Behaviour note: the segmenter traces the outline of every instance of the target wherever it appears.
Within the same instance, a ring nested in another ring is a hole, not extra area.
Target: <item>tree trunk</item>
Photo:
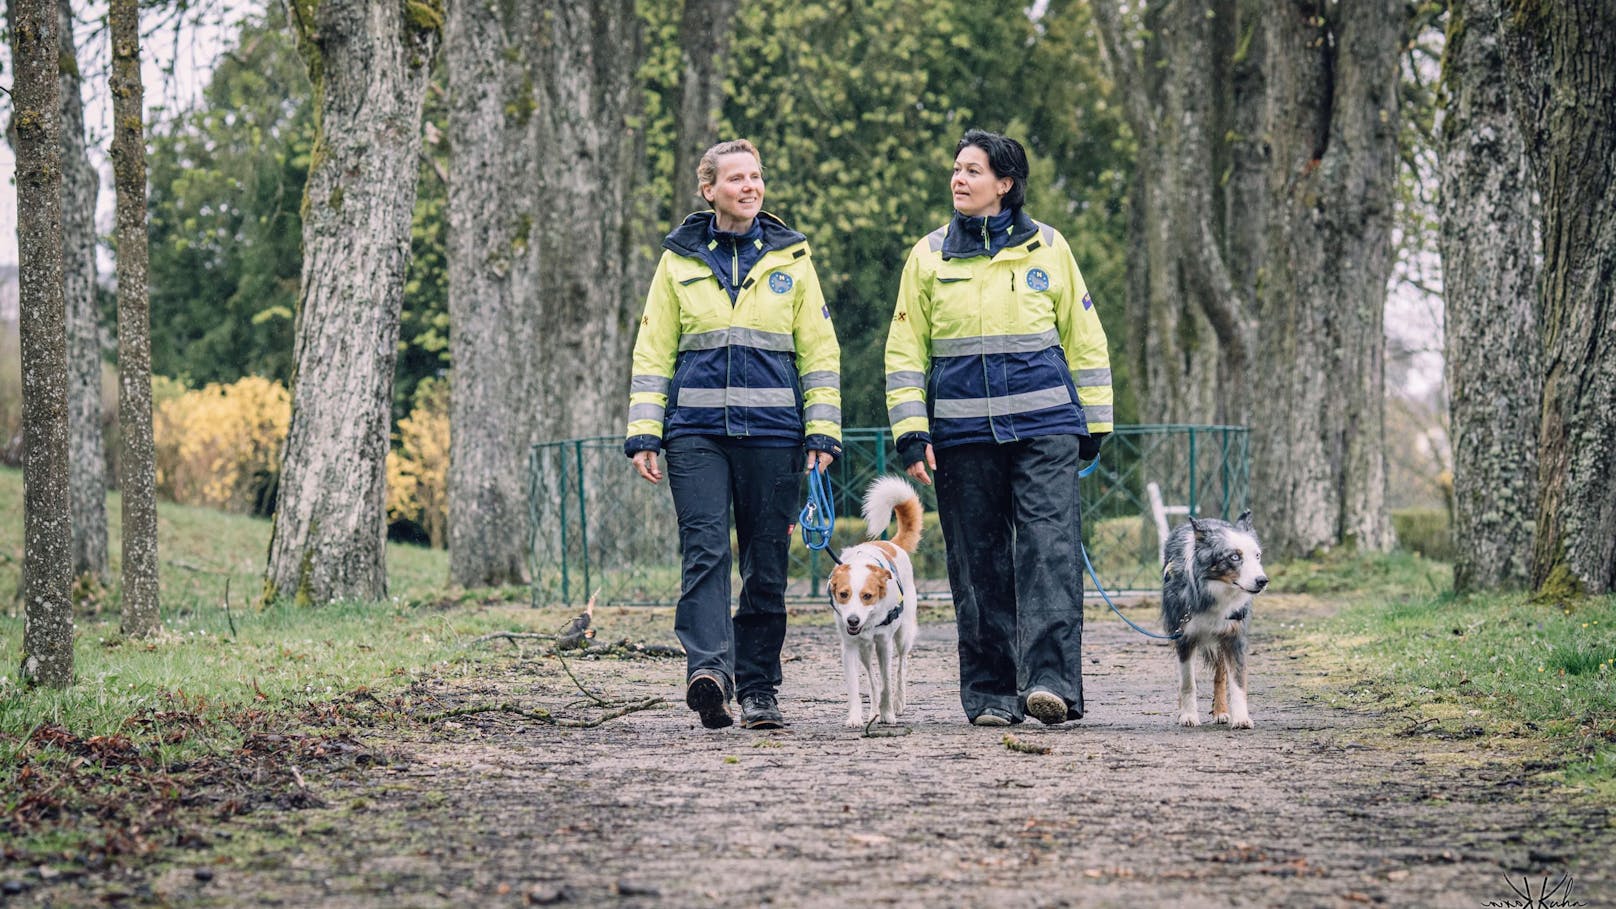
[[[689,212],[705,209],[706,204],[697,190],[696,169],[704,150],[719,141],[719,118],[723,102],[723,84],[735,16],[739,8],[739,0],[685,0],[679,28],[679,44],[681,57],[673,180],[673,203],[670,220],[676,222]]]
[[[441,4],[420,0],[406,4],[381,0],[323,0],[293,6],[300,41],[319,100],[320,124],[304,199],[303,269],[294,341],[293,413],[286,443],[266,579],[266,596],[288,596],[300,603],[385,598],[385,463],[404,280],[421,147],[421,116],[431,61],[443,22]]]
[[[633,124],[641,114],[641,21],[631,5],[608,0],[560,4],[546,16],[540,38],[536,84],[540,87],[533,152],[538,162],[567,162],[567,167],[541,166],[536,188],[547,213],[558,210],[568,215],[561,224],[548,217],[535,222],[534,236],[543,283],[540,304],[544,330],[538,333],[532,357],[540,366],[538,439],[555,439],[617,433],[625,423],[632,325],[640,313],[647,259],[634,238],[640,235],[635,207],[643,180],[644,136]]]
[[[107,475],[102,423],[102,346],[96,292],[96,235],[94,219],[99,179],[87,156],[80,74],[73,30],[74,21],[70,0],[58,0],[57,8],[60,43],[60,97],[63,149],[63,182],[64,290],[67,312],[69,386],[70,464],[70,496],[73,519],[73,576],[87,576],[100,586],[108,582]]]
[[[1541,389],[1533,226],[1536,218],[1525,144],[1509,105],[1497,0],[1451,0],[1443,79],[1448,91],[1442,138],[1440,213],[1445,315],[1445,359],[1454,468],[1454,587],[1460,593],[1529,586],[1537,490],[1537,434]]]
[[[143,127],[143,92],[137,0],[111,0],[108,13],[113,51],[112,87],[114,131],[112,146],[116,194],[120,416],[121,448],[118,463],[122,505],[122,593],[121,624],[125,635],[145,636],[160,630],[158,547],[152,409],[146,202],[146,157]]]
[[[633,241],[644,213],[636,211],[644,159],[643,137],[630,125],[639,112],[640,20],[631,6],[601,0],[588,4],[515,5],[500,9],[455,5],[449,41],[455,165],[451,196],[451,355],[454,365],[450,481],[451,581],[466,587],[510,583],[524,579],[528,532],[526,471],[528,450],[538,441],[617,433],[626,399],[632,295],[642,257]]]
[[[1267,224],[1267,273],[1258,293],[1259,347],[1280,368],[1254,371],[1256,400],[1276,402],[1279,413],[1252,412],[1258,424],[1277,417],[1278,427],[1259,429],[1253,436],[1253,497],[1268,513],[1268,536],[1281,552],[1303,552],[1339,544],[1384,551],[1394,542],[1385,510],[1384,403],[1384,307],[1394,257],[1391,241],[1398,165],[1399,55],[1409,26],[1399,0],[1379,0],[1333,7],[1338,19],[1264,16],[1269,64],[1266,129],[1274,202]]]
[[[449,84],[451,151],[448,256],[451,362],[451,449],[448,475],[450,582],[467,588],[520,583],[526,576],[527,505],[527,452],[536,439],[538,400],[534,387],[536,331],[540,324],[536,230],[550,229],[550,207],[536,200],[537,161],[531,139],[537,105],[533,42],[541,13],[530,4],[452,3],[444,41]]]
[[[1514,78],[1510,97],[1524,136],[1541,201],[1543,256],[1539,303],[1543,385],[1539,423],[1538,504],[1532,575],[1537,587],[1556,594],[1578,587],[1593,594],[1616,590],[1616,497],[1610,489],[1616,473],[1616,69],[1616,11],[1607,0],[1572,0],[1549,4],[1507,0],[1503,16],[1506,55]]]
[[[1145,278],[1132,315],[1145,327],[1134,361],[1143,379],[1142,412],[1157,420],[1245,423],[1252,428],[1252,498],[1270,550],[1295,554],[1342,543],[1383,550],[1392,542],[1384,505],[1384,304],[1392,260],[1390,240],[1397,164],[1397,58],[1408,23],[1393,0],[1367,5],[1290,4],[1278,12],[1266,2],[1224,0],[1209,4],[1150,6],[1135,24],[1115,2],[1095,3],[1096,20],[1142,152],[1134,197],[1141,203],[1131,241]]]
[[[68,452],[66,312],[63,291],[62,179],[57,11],[54,0],[12,0],[9,19],[15,74],[12,90],[17,167],[20,339],[24,430],[24,528],[23,595],[26,614],[20,675],[30,685],[66,688],[73,680],[73,622],[69,592],[72,563]]]

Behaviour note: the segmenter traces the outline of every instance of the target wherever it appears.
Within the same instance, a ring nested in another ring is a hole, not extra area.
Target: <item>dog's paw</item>
[[[1200,725],[1200,721],[1197,715],[1192,712],[1180,713],[1178,720],[1179,726],[1190,727],[1196,727]]]
[[[1230,721],[1230,714],[1226,713],[1218,713],[1213,716],[1212,722],[1215,724],[1228,724]]]
[[[888,711],[880,713],[880,722],[884,725],[894,725],[898,722],[896,713]]]
[[[851,728],[860,728],[866,725],[864,720],[860,714],[849,714],[844,722],[844,725]]]
[[[1254,724],[1249,715],[1241,715],[1233,717],[1230,722],[1231,728],[1238,729],[1249,729],[1254,728]]]

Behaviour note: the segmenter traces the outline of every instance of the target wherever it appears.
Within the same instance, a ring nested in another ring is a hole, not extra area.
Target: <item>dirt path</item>
[[[1252,655],[1254,732],[1176,728],[1171,715],[1176,680],[1170,650],[1131,632],[1108,614],[1089,620],[1085,649],[1088,717],[1055,730],[1028,723],[1007,731],[1051,754],[1014,753],[1001,743],[1006,731],[965,726],[958,706],[952,625],[923,625],[905,737],[867,738],[844,727],[838,646],[829,628],[794,628],[786,644],[785,732],[704,731],[677,699],[683,660],[572,662],[581,681],[610,699],[667,695],[674,704],[582,730],[562,730],[498,713],[412,731],[398,744],[412,758],[361,776],[319,780],[329,809],[250,815],[205,883],[186,865],[150,882],[154,901],[172,905],[386,906],[560,905],[675,906],[1433,906],[1525,905],[1506,879],[1537,891],[1570,872],[1573,905],[1616,906],[1616,823],[1602,810],[1571,805],[1531,779],[1518,756],[1487,753],[1474,741],[1384,737],[1372,724],[1397,722],[1330,709],[1305,693],[1306,666],[1286,644],[1281,597],[1270,597]],[[577,690],[552,659],[513,661],[506,675],[430,688],[450,706],[509,701],[581,715]]]

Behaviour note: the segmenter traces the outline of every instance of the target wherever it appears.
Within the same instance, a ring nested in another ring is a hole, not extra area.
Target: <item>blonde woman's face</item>
[[[702,196],[713,206],[722,229],[748,226],[762,209],[765,187],[758,158],[745,151],[722,155],[717,158],[715,182],[701,187]]]

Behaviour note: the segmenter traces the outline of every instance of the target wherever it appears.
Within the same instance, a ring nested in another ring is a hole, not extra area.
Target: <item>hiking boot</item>
[[[993,708],[986,708],[972,720],[972,725],[986,727],[1004,727],[1012,724],[1012,718],[1000,710]]]
[[[1038,688],[1027,695],[1025,701],[1026,712],[1046,725],[1057,725],[1065,722],[1068,718],[1068,709],[1064,700],[1052,692]]]
[[[740,701],[741,721],[744,728],[751,729],[779,729],[785,726],[782,715],[777,705],[776,698],[772,695],[764,693],[756,693],[743,696]]]
[[[686,702],[690,709],[697,712],[703,727],[710,729],[721,729],[732,725],[734,721],[727,705],[727,699],[722,684],[715,674],[708,672],[700,672],[692,677],[687,686]]]

